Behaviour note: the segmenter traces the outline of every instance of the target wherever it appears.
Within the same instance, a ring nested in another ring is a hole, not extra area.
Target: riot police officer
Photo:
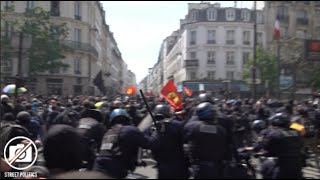
[[[302,170],[304,158],[303,151],[303,140],[298,131],[289,128],[290,122],[288,115],[282,113],[278,113],[268,119],[271,121],[272,126],[274,126],[273,130],[269,131],[265,137],[263,141],[263,149],[267,151],[267,155],[270,157],[274,157],[273,160],[268,159],[263,162],[261,170],[264,177],[276,179],[292,179],[302,179]]]
[[[227,146],[227,134],[226,130],[222,126],[218,124],[216,117],[216,113],[212,106],[212,104],[208,102],[205,102],[198,105],[196,109],[196,113],[200,121],[193,121],[186,124],[184,128],[184,140],[188,143],[189,147],[189,154],[191,161],[192,166],[195,179],[201,178],[219,178],[223,177],[223,162],[226,158]]]
[[[156,122],[157,130],[159,131],[154,130],[153,133],[154,135],[151,141],[151,150],[154,158],[157,162],[158,172],[158,179],[187,179],[189,176],[188,168],[186,159],[184,155],[183,144],[183,138],[182,134],[184,125],[184,123],[173,118],[171,118],[170,108],[169,106],[160,104],[155,107],[154,111]]]
[[[99,154],[95,161],[93,169],[104,172],[113,177],[118,179],[127,177],[129,171],[134,171],[137,165],[137,159],[139,146],[140,147],[147,149],[150,147],[148,138],[146,138],[142,132],[136,127],[130,124],[129,114],[123,109],[116,109],[111,112],[109,120],[111,127],[105,134],[103,138]]]

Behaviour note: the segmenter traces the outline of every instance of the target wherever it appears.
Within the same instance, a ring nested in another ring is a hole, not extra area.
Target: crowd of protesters
[[[303,140],[302,145],[285,145],[281,148],[296,148],[303,151],[305,158],[308,151],[316,151],[320,120],[319,99],[298,101],[289,100],[281,101],[274,99],[260,99],[256,102],[250,99],[231,99],[227,100],[217,99],[203,92],[199,97],[184,98],[183,109],[175,110],[161,97],[147,97],[147,102],[155,117],[156,125],[142,129],[138,126],[148,114],[147,108],[141,96],[118,96],[114,97],[100,96],[92,96],[62,97],[54,96],[46,97],[34,95],[20,96],[16,99],[5,94],[1,95],[1,136],[0,140],[1,156],[1,175],[3,179],[3,172],[14,172],[18,171],[5,164],[4,157],[4,147],[9,140],[17,136],[29,137],[37,144],[39,155],[37,161],[32,167],[24,171],[37,172],[38,177],[49,178],[87,177],[91,179],[102,178],[124,178],[138,166],[143,164],[138,157],[138,148],[151,149],[153,157],[158,163],[158,178],[219,178],[231,173],[220,173],[229,169],[223,163],[239,159],[238,149],[269,149],[265,146],[261,147],[257,140],[262,130],[272,127],[285,128],[297,131],[299,135]],[[286,169],[278,173],[273,173],[270,178],[288,177]],[[301,172],[300,165],[297,165],[297,173]],[[273,149],[278,145],[272,144]],[[291,177],[298,178],[299,174]],[[308,138],[314,140],[309,143]],[[188,148],[183,144],[189,144]]]

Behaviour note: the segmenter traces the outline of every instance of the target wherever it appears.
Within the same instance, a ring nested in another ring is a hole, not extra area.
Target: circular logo
[[[21,136],[17,136],[9,141],[5,146],[4,150],[4,154],[5,160],[8,164],[8,165],[14,169],[19,170],[24,170],[29,168],[36,162],[38,154],[37,148],[34,142],[28,138],[26,137]],[[16,163],[20,164],[18,168],[16,165]],[[12,141],[19,142],[18,144],[17,144]]]

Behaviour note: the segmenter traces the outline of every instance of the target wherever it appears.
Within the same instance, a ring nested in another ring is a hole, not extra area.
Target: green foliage
[[[306,82],[309,87],[313,87],[319,90],[320,90],[320,63],[318,62],[312,62],[306,61],[308,62],[303,62],[299,64],[299,68],[303,73],[303,74],[307,76],[308,78],[307,82]]]
[[[30,74],[37,74],[38,72],[42,72],[52,70],[70,66],[60,61],[65,58],[64,53],[72,50],[59,41],[66,38],[68,34],[68,29],[65,23],[58,23],[53,21],[50,17],[50,13],[46,11],[39,7],[34,7],[36,8],[29,9],[24,13],[14,13],[11,8],[7,8],[7,10],[1,12],[1,20],[8,22],[17,36],[21,31],[24,35],[28,35],[32,37],[32,45],[28,50],[30,65]],[[10,53],[9,48],[6,48],[4,53]],[[8,46],[8,42],[2,42],[1,40],[1,45],[7,43]]]
[[[269,87],[273,88],[274,87],[276,86],[276,78],[277,72],[276,65],[276,61],[272,54],[263,49],[262,47],[258,46],[256,52],[256,57],[257,67],[260,71],[260,78],[263,84],[266,80],[269,80]],[[244,64],[245,68],[243,74],[244,79],[251,78],[250,75],[250,71],[249,73],[250,67],[254,66],[253,65],[253,57],[250,57],[245,65]]]

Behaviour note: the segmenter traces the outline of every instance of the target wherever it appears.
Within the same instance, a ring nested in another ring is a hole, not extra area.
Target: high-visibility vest
[[[292,123],[290,127],[292,129],[299,131],[299,132],[301,135],[302,136],[306,135],[305,134],[305,127],[303,125],[296,123]]]

